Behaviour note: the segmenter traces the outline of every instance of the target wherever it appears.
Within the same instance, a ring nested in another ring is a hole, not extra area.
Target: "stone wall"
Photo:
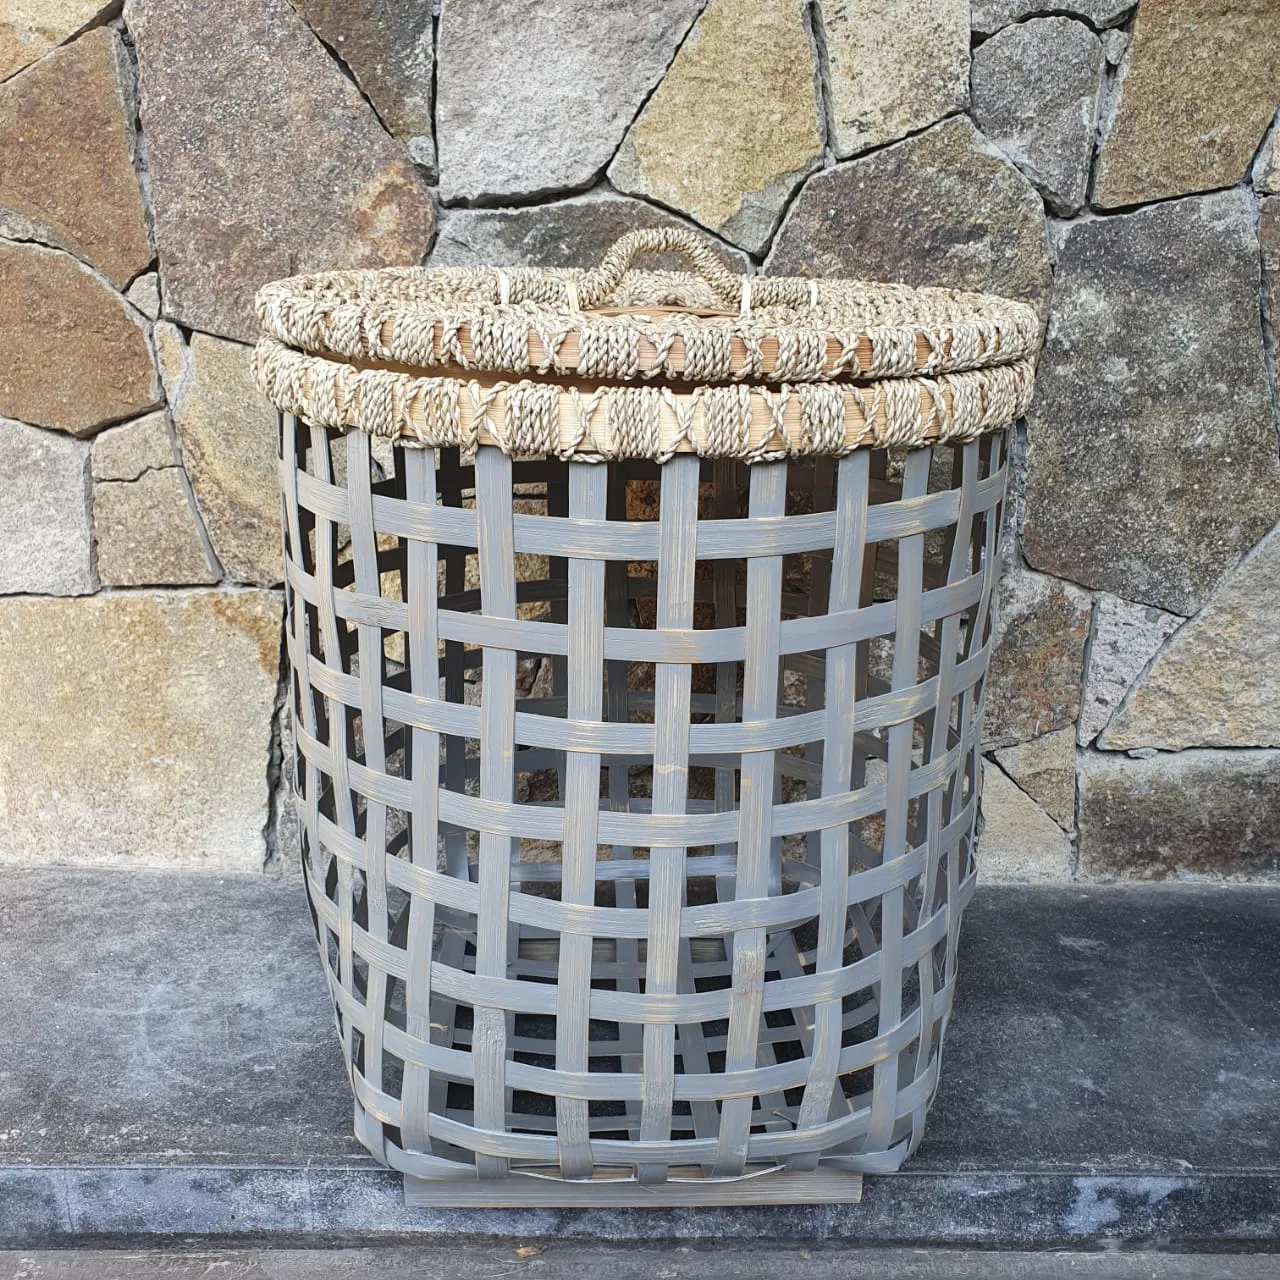
[[[30,0],[0,16],[0,608],[6,732],[0,740],[0,861],[253,869],[287,864],[296,845],[282,788],[281,592],[271,418],[247,373],[254,290],[271,277],[343,264],[529,262],[588,265],[626,228],[684,221],[711,231],[750,268],[987,287],[1032,302],[1048,324],[1036,405],[1015,441],[1018,469],[988,710],[987,865],[991,874],[1046,879],[1180,873],[1271,874],[1280,853],[1280,504],[1274,317],[1280,316],[1280,14],[1274,0],[972,0],[646,0],[444,0],[441,14],[415,0]]]

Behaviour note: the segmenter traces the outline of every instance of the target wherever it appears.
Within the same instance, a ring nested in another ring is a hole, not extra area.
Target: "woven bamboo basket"
[[[305,879],[355,1101],[355,1132],[376,1158],[403,1174],[411,1204],[696,1204],[856,1199],[862,1173],[895,1170],[921,1140],[953,998],[960,915],[973,889],[979,731],[1005,471],[1004,430],[1028,405],[1039,329],[1030,309],[998,298],[940,290],[734,275],[698,237],[644,231],[625,236],[593,271],[410,269],[297,277],[263,290],[256,378],[280,413],[288,640]],[[676,251],[694,266],[689,274],[635,269],[638,254]]]

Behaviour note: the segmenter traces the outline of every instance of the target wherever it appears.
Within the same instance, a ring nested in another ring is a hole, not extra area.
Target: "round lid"
[[[681,229],[649,229],[624,234],[593,270],[514,268],[400,268],[312,274],[271,283],[257,294],[257,311],[267,335],[301,352],[405,371],[444,369],[621,381],[805,383],[933,376],[1019,363],[1035,355],[1041,328],[1035,312],[1024,304],[987,294],[852,281],[742,275],[731,270],[704,239]],[[641,254],[675,251],[690,260],[694,274],[635,270],[632,261]]]

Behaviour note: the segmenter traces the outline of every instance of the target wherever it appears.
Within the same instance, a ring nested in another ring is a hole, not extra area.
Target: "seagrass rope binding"
[[[705,241],[681,229],[653,229],[623,235],[595,270],[410,268],[304,276],[267,286],[257,298],[264,331],[255,362],[260,388],[281,408],[321,422],[421,444],[491,443],[520,452],[522,442],[561,456],[666,458],[679,451],[757,459],[810,453],[837,454],[862,445],[907,445],[966,439],[1018,417],[1030,396],[1039,321],[1026,305],[985,295],[893,285],[738,275],[730,271]],[[638,253],[683,252],[700,275],[630,270]],[[626,386],[606,388],[584,421],[581,396],[601,382],[659,384],[656,394],[631,396]],[[725,414],[751,425],[721,432],[714,426]],[[661,383],[696,384],[688,401]],[[616,428],[606,433],[593,429],[595,409]],[[445,414],[439,425],[421,420],[429,411]],[[491,431],[494,399],[504,424]],[[481,414],[477,436],[470,428],[472,408]],[[437,391],[431,371],[451,386]]]

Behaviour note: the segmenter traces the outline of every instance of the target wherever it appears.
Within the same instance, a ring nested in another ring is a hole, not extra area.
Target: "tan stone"
[[[158,371],[168,400],[172,403],[176,402],[187,365],[187,345],[180,329],[171,322],[162,320],[155,323],[152,329],[152,336]]]
[[[134,167],[131,94],[122,43],[114,30],[99,28],[56,51],[22,75],[0,87],[0,152],[5,158],[0,168],[0,233],[14,239],[34,239],[62,247],[96,266],[119,288],[150,263],[152,254],[141,191]]]
[[[833,149],[841,159],[917,131],[966,106],[969,88],[970,0],[906,0],[890,5],[865,4],[855,0],[818,0],[828,64],[828,91]]]
[[[424,183],[402,145],[388,136],[366,101],[286,0],[127,0],[124,13],[138,53],[142,128],[145,136],[166,316],[189,327],[247,341],[257,336],[252,300],[262,283],[297,272],[410,263],[424,258],[434,233],[434,206]]]
[[[1276,110],[1277,84],[1280,79],[1280,18],[1273,0],[1141,0],[1114,112],[1105,129],[1093,201],[1100,208],[1111,208],[1233,185],[1243,176]]]
[[[0,736],[0,859],[9,864],[156,865],[228,871],[258,871],[263,863],[270,725],[277,685],[282,600],[272,591],[112,592],[76,600],[28,597],[0,600],[0,663],[23,676],[5,690],[6,732]]]
[[[271,584],[281,580],[282,568],[276,464],[276,415],[255,387],[250,371],[250,348],[196,332],[189,347],[187,369],[177,388],[174,416],[182,453],[210,539],[228,577],[239,582]]]
[[[710,0],[662,81],[627,134],[608,172],[615,186],[679,210],[750,251],[764,248],[791,191],[820,161],[823,137],[811,41],[801,0]]]
[[[1197,616],[1183,626],[1157,657],[1146,675],[1136,684],[1098,741],[1108,751],[1149,747],[1173,751],[1193,747],[1280,747],[1280,550],[1280,531],[1278,527],[1229,575]]]
[[[100,0],[7,0],[0,14],[0,81],[5,80],[24,67],[36,61],[113,8],[114,0],[104,3]]]
[[[5,317],[0,325],[0,415],[86,437],[110,422],[144,413],[160,403],[160,389],[140,316],[87,268],[65,253],[32,245],[0,242],[0,297]]]
[[[107,586],[194,585],[216,583],[219,575],[209,561],[179,467],[149,471],[132,481],[102,481],[94,486],[93,511],[99,578]]]
[[[981,799],[982,826],[978,840],[976,857],[979,880],[984,883],[1036,883],[1068,880],[1071,872],[1071,844],[1066,834],[1038,805],[995,766],[988,763],[984,766]]]
[[[1274,874],[1280,869],[1280,752],[1269,750],[1190,750],[1138,759],[1121,754],[1086,751],[1080,754],[1079,799],[1079,849],[1081,869],[1089,874],[1161,878],[1184,871],[1228,876]]]
[[[99,480],[133,481],[149,470],[173,466],[176,461],[166,418],[163,412],[157,412],[103,432],[94,439],[92,449],[92,475]]]
[[[1007,775],[1048,813],[1066,831],[1073,829],[1075,821],[1075,790],[1076,741],[1074,731],[1069,727],[996,752],[996,760]]]

